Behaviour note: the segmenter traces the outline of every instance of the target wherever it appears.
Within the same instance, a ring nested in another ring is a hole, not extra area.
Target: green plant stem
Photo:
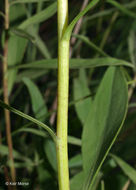
[[[6,129],[7,141],[9,152],[10,167],[11,173],[11,178],[14,183],[16,180],[16,174],[14,165],[13,150],[12,140],[11,133],[11,128],[10,115],[9,111],[5,109],[5,115]],[[6,36],[6,38],[4,46],[4,50],[3,67],[3,88],[4,102],[7,104],[9,104],[8,93],[8,75],[7,77],[8,65],[7,61],[8,59],[8,36]],[[8,0],[5,0],[5,30],[7,31],[9,28],[9,4]]]
[[[68,0],[58,0],[58,99],[57,120],[57,138],[58,136],[57,143],[57,147],[56,145],[57,152],[58,172],[58,174],[59,190],[69,190],[69,179],[68,160],[68,155],[67,138],[68,118],[68,98],[69,78],[69,40],[62,39],[62,36],[65,31],[66,28],[68,23]]]

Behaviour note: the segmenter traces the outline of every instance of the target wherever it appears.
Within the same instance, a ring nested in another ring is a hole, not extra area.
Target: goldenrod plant
[[[135,17],[136,2],[127,0],[119,1],[109,0],[105,1],[95,0],[70,1],[66,0],[5,0],[5,2],[0,2],[1,34],[1,52],[0,50],[2,82],[0,92],[0,140],[0,189],[21,189],[60,190],[132,190],[136,188],[136,179],[135,160],[136,152],[134,147],[136,146],[135,115],[136,60],[135,54],[136,28]]]

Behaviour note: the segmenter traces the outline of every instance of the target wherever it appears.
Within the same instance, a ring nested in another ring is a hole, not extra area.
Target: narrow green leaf
[[[71,185],[71,190],[78,190],[78,186],[79,188],[79,190],[85,190],[82,188],[84,180],[85,175],[84,177],[84,173],[82,170],[81,172],[77,174],[72,178],[70,182],[72,183],[70,183]],[[91,186],[91,190],[97,190],[98,188],[99,183],[103,175],[103,173],[101,172],[99,172],[94,182],[92,188]]]
[[[82,189],[82,185],[84,177],[84,173],[82,172],[79,173],[73,177],[70,181],[70,189],[73,190],[81,190]]]
[[[84,97],[90,95],[88,94],[92,94],[91,93],[88,87],[87,81],[86,74],[84,69],[80,69],[79,73],[79,77],[76,79],[74,79],[73,91],[74,93],[74,100],[76,100]],[[75,105],[76,112],[82,124],[84,124],[84,122],[85,122],[89,111],[91,107],[92,102],[91,97],[86,99],[85,99],[82,101],[77,102]]]
[[[73,29],[75,25],[82,16],[83,16],[92,8],[100,1],[98,0],[92,0],[86,7],[85,9],[78,14],[68,26],[65,31],[62,37],[63,40],[69,40]]]
[[[18,22],[19,24],[20,18],[21,20],[26,18],[26,15],[27,13],[25,8],[26,7],[21,4],[17,4],[14,6],[10,6],[9,9],[10,7],[9,15],[10,23],[13,24],[9,26],[16,27],[17,25]]]
[[[90,94],[81,98],[74,100],[69,102],[69,107],[73,106],[74,105],[87,99],[94,96],[95,94],[96,93],[91,93],[93,94]]]
[[[103,56],[104,56],[108,57],[109,55],[102,50],[102,49],[97,46],[91,41],[90,41],[88,37],[81,35],[71,35],[75,37],[76,37],[76,38],[81,40],[91,48],[95,50],[97,52]]]
[[[32,109],[34,113],[36,118],[42,121],[46,120],[45,119],[41,119],[39,118],[43,118],[43,116],[46,116],[47,112],[47,108],[45,104],[45,102],[43,98],[41,93],[36,85],[28,78],[23,78],[23,81],[26,86],[27,86],[31,99],[31,101]]]
[[[24,29],[33,24],[37,24],[44,21],[48,19],[56,13],[57,9],[57,2],[55,2],[50,5],[50,6],[43,10],[31,17],[24,21],[19,27],[20,29]]]
[[[105,8],[103,11],[100,11],[91,15],[92,16],[88,16],[84,19],[87,21],[99,18],[105,16],[107,16],[118,10],[118,8],[113,8],[109,9],[106,10]],[[131,9],[135,7],[136,7],[136,1],[135,0],[133,1],[122,5],[126,8]]]
[[[15,162],[14,164],[15,168],[27,168],[28,170],[28,171],[32,169],[32,167],[36,166],[35,165],[34,163],[22,162],[24,163],[20,162]],[[11,164],[9,163],[8,163],[9,165]]]
[[[68,136],[68,143],[73,145],[80,146],[81,146],[81,140],[78,138],[72,136]]]
[[[32,34],[35,39],[35,44],[36,46],[44,57],[48,59],[52,58],[51,57],[50,53],[45,43],[45,41],[44,43],[38,34],[37,35],[34,29],[34,26],[32,31],[31,29],[30,31],[28,30],[30,34]]]
[[[135,169],[128,164],[120,158],[118,156],[111,154],[110,154],[112,157],[120,167],[123,171],[129,178],[129,179],[133,181],[134,184],[136,184],[136,169]]]
[[[38,70],[34,69],[36,70],[33,69],[29,70],[31,69],[27,70],[26,70],[18,73],[16,78],[16,82],[21,82],[23,78],[26,78],[24,77],[31,79],[31,80],[34,79],[38,78],[44,75],[49,71],[45,70]]]
[[[107,0],[107,2],[111,4],[117,8],[122,12],[128,16],[135,18],[136,18],[136,14],[131,11],[130,10],[126,8],[122,5],[116,1],[112,0]]]
[[[46,138],[44,137],[48,137],[46,133],[43,131],[31,128],[20,128],[22,129],[18,129],[15,134],[22,132],[32,133],[32,134],[43,137]]]
[[[23,59],[24,55],[27,45],[28,40],[18,36],[13,35],[9,37],[8,42],[8,66],[13,66],[21,63],[22,59]],[[9,16],[11,25],[13,23],[14,23],[18,22],[21,18],[25,18],[26,14],[25,7],[24,8],[21,4],[17,5],[12,7],[10,7]],[[11,93],[14,83],[16,79],[17,69],[12,70],[8,71],[8,90],[9,94]],[[13,27],[16,27],[14,24]]]
[[[8,46],[9,51],[8,56],[8,65],[11,66],[16,65],[14,64],[19,64],[23,58],[25,51],[27,43],[27,40],[24,40],[23,38],[16,36],[11,36],[9,39],[9,44],[8,42],[9,48]],[[25,29],[25,27],[29,26],[32,24],[38,23],[44,21],[52,16],[56,11],[56,2],[55,2],[44,10],[31,17],[25,21],[19,26],[19,30],[21,29]],[[15,70],[10,70],[8,74],[8,84],[9,94],[10,94],[15,80],[16,78],[17,69],[13,69]],[[35,35],[34,36],[36,45],[37,45],[42,52],[46,58],[50,58],[48,51],[46,47],[39,38]],[[16,8],[15,11],[13,7],[10,12],[16,13],[15,17],[14,15],[14,18],[11,13],[12,19],[12,21],[16,20],[18,14],[22,16],[23,13],[24,15],[24,11],[21,15],[22,10],[24,10],[23,8],[19,6],[15,7]],[[16,9],[19,10],[20,11],[16,11]],[[28,34],[31,35],[31,34],[32,33]]]
[[[103,173],[101,172],[99,172],[95,179],[93,184],[91,188],[91,190],[97,190],[101,179],[103,177]]]
[[[35,43],[35,38],[34,37],[23,30],[16,28],[11,28],[10,30],[11,34],[16,35],[20,37],[25,38],[29,40],[33,43]]]
[[[127,85],[123,75],[119,67],[109,67],[106,72],[100,85],[97,92],[96,96],[89,113],[83,129],[82,144],[83,163],[84,173],[86,179],[83,188],[85,190],[90,190],[103,162],[105,159],[109,151],[122,127],[126,114],[127,109],[128,97]]]
[[[82,158],[81,154],[79,154],[73,157],[69,160],[69,168],[82,167]]]
[[[26,3],[38,3],[40,1],[38,0],[13,0],[10,2],[10,6],[17,4]],[[51,0],[49,0],[39,0],[42,2],[47,2]]]
[[[57,171],[57,160],[56,153],[56,149],[55,145],[53,141],[49,139],[47,139],[44,144],[44,149],[49,162],[54,170]]]
[[[19,160],[31,163],[33,163],[30,159],[24,156],[17,151],[13,149],[13,154],[14,158]],[[0,148],[0,154],[4,156],[6,155],[7,157],[9,154],[8,146],[2,145],[1,143]]]
[[[11,36],[8,41],[8,47],[9,51],[8,56],[8,65],[9,67],[12,66],[19,64],[23,58],[26,48],[27,44],[27,40],[17,36]],[[18,69],[13,69],[15,70],[9,70],[8,73],[8,88],[9,94],[10,94],[14,84],[16,78],[17,70]]]
[[[126,66],[132,68],[134,68],[134,65],[126,61],[114,58],[108,57],[103,57],[105,58],[101,58],[83,59],[70,59],[70,69],[90,68],[105,66]],[[57,59],[48,59],[50,60],[45,59],[45,60],[36,61],[31,63],[28,63],[11,67],[8,69],[17,69],[15,68],[22,69],[40,69],[57,69]]]
[[[0,154],[4,156],[7,155],[8,155],[8,147],[4,145],[1,144],[0,147]],[[22,161],[22,155],[18,152],[15,150],[13,150],[13,155],[15,159],[19,159],[20,160],[21,159]]]
[[[40,165],[37,167],[38,172],[37,170],[38,174],[38,177],[37,175],[39,183],[42,184],[42,183],[45,184],[45,181],[51,179],[52,179],[52,177],[49,171],[47,171],[49,170],[45,168],[45,164],[44,163]]]
[[[52,138],[53,138],[54,142],[56,142],[56,136],[54,132],[53,132],[51,128],[48,127],[48,126],[34,118],[16,109],[6,104],[2,101],[0,99],[0,106],[3,108],[7,109],[12,112],[30,121],[36,124],[44,129],[49,133]]]
[[[131,30],[129,35],[128,42],[129,53],[131,60],[135,67],[136,67],[136,57],[135,53],[136,51],[136,47],[135,42],[136,38],[134,30]]]
[[[31,128],[28,127],[33,124],[31,123],[26,124],[24,127],[19,128],[21,129],[15,130],[16,131],[12,132],[12,136],[15,135],[19,134],[17,133],[25,132],[32,133],[32,134],[40,136],[46,138],[44,137],[48,137],[47,134],[46,132],[45,134],[45,131],[35,129]],[[74,145],[82,147],[81,146],[81,140],[72,136],[68,136],[68,143]],[[2,138],[3,141],[5,138]]]

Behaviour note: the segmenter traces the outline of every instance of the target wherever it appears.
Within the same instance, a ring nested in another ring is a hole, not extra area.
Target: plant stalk
[[[69,178],[68,159],[68,147],[67,143],[68,119],[68,104],[69,74],[69,40],[62,40],[62,36],[68,24],[68,0],[58,0],[58,99],[57,120],[57,147],[56,145],[57,152],[58,170],[58,174],[59,190],[69,190]]]
[[[4,53],[3,66],[3,88],[4,102],[7,104],[9,104],[8,93],[8,78],[7,74],[8,70],[8,62],[7,64],[8,56],[8,39],[7,32],[9,28],[9,4],[8,0],[5,0],[5,25],[6,37],[4,47],[4,51],[3,55]],[[11,177],[13,182],[17,181],[16,180],[16,174],[14,165],[13,150],[12,140],[11,133],[11,129],[10,114],[8,110],[6,109],[4,110],[5,114],[6,129],[7,141],[9,152],[10,167],[11,173]]]

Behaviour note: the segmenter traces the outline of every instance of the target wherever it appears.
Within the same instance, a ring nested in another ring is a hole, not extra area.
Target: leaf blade
[[[88,94],[92,94],[91,93],[88,87],[87,81],[86,74],[84,69],[80,69],[79,73],[79,77],[75,79],[74,80],[73,88],[74,96],[74,100],[76,100],[84,97],[90,95]],[[76,112],[82,124],[84,124],[85,121],[89,111],[91,107],[92,101],[91,97],[88,98],[76,103],[75,106]]]
[[[128,16],[133,17],[131,18],[136,18],[136,14],[131,11],[116,1],[112,0],[107,0],[107,2],[113,5],[121,11]]]
[[[82,16],[83,16],[93,7],[100,1],[98,0],[92,0],[86,7],[85,9],[78,14],[68,26],[65,31],[62,37],[62,40],[69,40],[73,29],[75,25]]]
[[[136,170],[124,161],[122,159],[115,155],[111,154],[110,153],[111,156],[120,167],[127,176],[132,180],[135,185],[136,183]]]
[[[24,77],[26,78],[23,78],[23,81],[25,85],[26,85],[29,92],[31,98],[31,102],[32,108],[36,118],[40,120],[41,119],[39,118],[43,118],[44,114],[46,117],[47,112],[47,108],[45,104],[45,102],[40,91],[36,85],[35,85],[33,81],[28,78]],[[44,119],[43,119],[40,121],[44,121]]]
[[[108,153],[118,134],[122,126],[122,124],[126,115],[128,96],[127,90],[127,86],[122,73],[119,68],[110,67],[105,74],[97,93],[91,110],[90,111],[86,122],[84,126],[83,134],[82,139],[83,166],[85,174],[86,178],[83,189],[90,189],[101,166]],[[89,184],[91,180],[91,185]],[[120,114],[120,117],[117,115]],[[88,151],[91,150],[91,152]],[[89,167],[87,167],[90,166],[90,170]]]
[[[53,138],[54,142],[56,142],[56,136],[53,130],[43,123],[32,117],[16,109],[12,107],[7,104],[6,104],[2,101],[0,99],[0,107],[5,108],[3,109],[7,109],[12,112],[30,121],[36,124],[44,129],[49,133],[52,138]]]
[[[105,66],[124,66],[132,68],[134,68],[134,65],[126,61],[114,58],[108,57],[103,57],[105,58],[101,58],[83,59],[70,59],[70,69],[88,68],[91,68]],[[8,69],[17,69],[15,68],[22,69],[30,68],[37,69],[57,69],[57,59],[47,59],[49,60],[44,59],[44,60],[37,61],[30,63],[28,63],[16,66],[11,67]]]
[[[57,3],[55,2],[53,3],[44,10],[41,11],[28,19],[22,23],[19,27],[20,29],[24,29],[33,24],[37,24],[44,21],[48,19],[56,13],[57,9]]]

